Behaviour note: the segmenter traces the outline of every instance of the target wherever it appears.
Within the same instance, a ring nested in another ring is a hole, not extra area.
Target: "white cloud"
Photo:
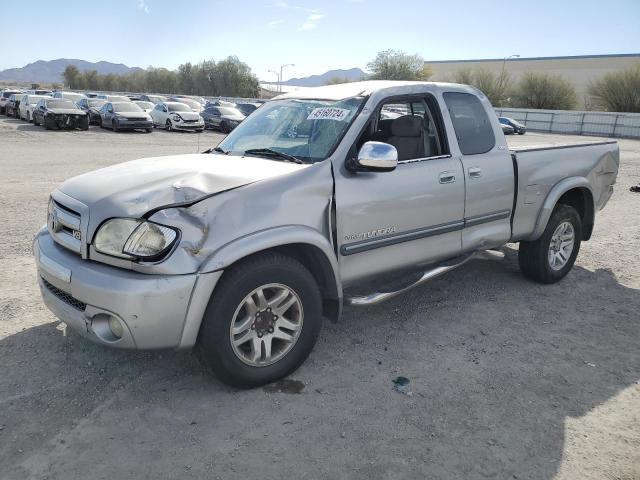
[[[277,20],[269,21],[267,24],[269,28],[273,28],[283,23],[285,21],[281,19],[279,19]]]
[[[317,25],[314,23],[308,22],[304,22],[298,29],[299,31],[303,31],[315,29]]]
[[[137,8],[146,14],[149,14],[149,7],[146,1],[147,0],[138,0],[137,3]]]
[[[323,19],[325,17],[323,14],[315,13],[310,15],[309,14],[308,20],[311,21],[315,21]]]

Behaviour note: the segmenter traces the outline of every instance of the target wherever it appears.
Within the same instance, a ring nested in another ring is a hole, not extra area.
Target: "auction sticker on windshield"
[[[307,118],[307,120],[325,120],[323,119],[340,121],[345,120],[351,111],[347,109],[336,108],[330,107],[323,107],[321,108],[316,108],[311,112]]]

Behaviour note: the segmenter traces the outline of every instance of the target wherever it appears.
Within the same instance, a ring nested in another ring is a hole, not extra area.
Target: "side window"
[[[481,154],[490,151],[495,145],[495,138],[491,122],[484,107],[478,98],[473,94],[454,92],[443,93],[444,99],[452,121],[461,152],[465,155]]]
[[[357,150],[367,141],[379,141],[393,145],[397,149],[399,161],[423,159],[447,154],[446,142],[442,133],[440,115],[438,110],[433,107],[438,105],[434,98],[430,103],[429,98],[412,98],[405,100],[391,100],[383,103],[372,117],[369,128],[364,132],[356,145]]]

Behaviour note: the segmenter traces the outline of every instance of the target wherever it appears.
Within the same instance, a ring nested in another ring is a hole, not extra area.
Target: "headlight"
[[[167,251],[173,244],[177,237],[178,232],[172,228],[143,220],[129,219],[111,219],[104,223],[97,232],[94,243],[96,250],[102,253],[123,258],[150,259],[157,258]]]
[[[176,114],[172,116],[172,120],[173,120],[177,122],[178,122],[182,121],[182,117],[181,116]]]

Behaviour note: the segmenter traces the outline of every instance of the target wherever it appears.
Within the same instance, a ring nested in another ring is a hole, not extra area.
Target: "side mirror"
[[[358,170],[381,172],[393,171],[396,167],[398,163],[398,154],[395,147],[386,143],[374,141],[367,141],[360,149],[355,163]]]

